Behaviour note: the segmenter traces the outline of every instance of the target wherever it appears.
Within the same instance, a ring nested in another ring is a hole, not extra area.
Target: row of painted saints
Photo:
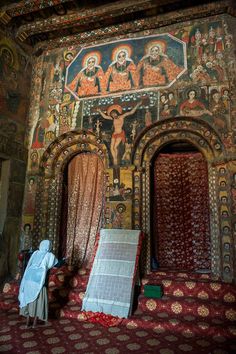
[[[111,156],[112,165],[127,164],[131,163],[131,148],[137,135],[146,127],[150,126],[157,119],[155,109],[146,105],[147,103],[143,98],[135,104],[128,108],[123,105],[117,104],[111,104],[106,107],[96,108],[91,115],[84,117],[84,128],[96,133],[96,135],[107,142]],[[181,94],[179,102],[175,93],[170,91],[165,91],[161,93],[159,100],[159,119],[163,119],[176,116],[176,114],[183,116],[188,116],[213,120],[220,130],[224,131],[228,128],[230,123],[227,119],[230,107],[229,104],[230,100],[229,91],[226,87],[212,88],[209,93],[209,102],[203,99],[200,88],[193,86]],[[71,120],[67,110],[62,109],[58,117],[49,110],[45,119],[38,121],[33,134],[32,148],[35,149],[43,148],[49,136],[51,142],[57,136],[65,132],[70,130]]]
[[[99,47],[99,49],[83,49],[76,57],[70,56],[66,71],[65,86],[67,90],[66,96],[70,95],[68,91],[77,98],[84,97],[89,97],[124,91],[144,89],[169,88],[187,69],[186,42],[169,34],[165,34],[147,41],[143,38],[138,39],[139,45],[127,41]],[[122,164],[126,165],[131,162],[131,148],[138,133],[157,119],[162,119],[179,115],[205,118],[212,120],[214,114],[214,122],[223,131],[230,122],[225,123],[225,119],[229,112],[229,100],[228,89],[223,86],[213,87],[202,96],[202,93],[193,86],[188,90],[166,91],[160,92],[157,112],[150,112],[152,107],[139,96],[135,106],[125,107],[121,104],[109,104],[108,100],[101,108],[86,114],[83,119],[84,127],[102,137],[107,143],[110,152],[111,164],[116,165]],[[52,107],[48,109],[47,116],[38,121],[33,133],[32,145],[33,149],[43,148],[45,143],[52,141],[55,137],[71,129],[72,119],[72,111],[67,104],[61,104],[58,110]],[[209,77],[219,79],[215,72],[221,73],[220,67],[215,64],[214,71],[209,71]],[[53,81],[57,84],[60,80],[59,65],[54,73]],[[212,49],[213,54],[220,51],[220,47],[215,45]],[[200,59],[208,51],[204,50],[202,55]],[[194,39],[200,32],[196,31]],[[197,41],[190,40],[192,44]],[[112,127],[113,133],[109,133]],[[128,120],[124,118],[131,116]],[[108,58],[108,53],[112,56]]]
[[[82,69],[77,73],[72,81],[68,83],[67,88],[80,97],[102,94],[121,91],[127,91],[135,89],[167,85],[178,77],[183,72],[184,67],[178,65],[166,55],[167,47],[167,43],[163,40],[150,41],[146,47],[146,53],[136,65],[132,59],[132,46],[129,44],[124,44],[116,47],[112,53],[112,61],[105,72],[101,65],[102,56],[100,51],[93,51],[88,53],[83,57],[82,64]]]

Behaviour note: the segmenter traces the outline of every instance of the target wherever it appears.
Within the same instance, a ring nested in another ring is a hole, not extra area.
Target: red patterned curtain
[[[67,256],[69,259],[71,264],[88,267],[91,266],[96,235],[99,227],[103,200],[104,170],[103,163],[96,154],[82,153],[72,159],[68,166],[68,206],[67,239]]]
[[[58,257],[60,258],[65,257],[66,253],[67,235],[67,224],[68,204],[68,186],[65,180],[65,176],[64,179],[62,187],[62,207],[60,224],[59,243],[59,248]]]
[[[197,153],[189,153],[159,154],[154,164],[154,196],[153,219],[153,242],[154,252],[160,266],[172,269],[193,270],[210,269],[210,239],[209,216],[209,201],[207,164],[202,154]]]

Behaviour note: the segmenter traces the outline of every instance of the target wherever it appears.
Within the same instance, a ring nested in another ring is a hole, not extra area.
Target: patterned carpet
[[[143,354],[150,353],[173,354],[177,353],[232,354],[236,352],[236,290],[234,286],[211,279],[209,276],[184,273],[158,272],[142,280],[142,284],[151,283],[163,284],[164,295],[162,299],[145,298],[142,290],[137,302],[137,308],[131,317],[112,327],[105,327],[98,323],[91,323],[80,309],[81,303],[88,278],[88,274],[84,269],[75,274],[65,268],[53,272],[50,277],[50,320],[46,325],[40,324],[35,328],[25,328],[25,319],[18,315],[18,309],[17,296],[18,286],[17,282],[7,283],[0,295],[0,352],[7,353],[41,354],[52,353],[86,353],[115,354],[136,353]]]

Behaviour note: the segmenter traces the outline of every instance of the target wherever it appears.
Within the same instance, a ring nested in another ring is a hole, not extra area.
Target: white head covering
[[[39,266],[45,256],[47,252],[50,252],[52,248],[52,244],[50,240],[42,240],[39,246],[39,250],[35,252],[35,256],[33,260],[35,265]]]
[[[21,282],[18,299],[19,299],[21,308],[34,301],[38,297],[39,293],[44,285],[46,276],[48,270],[54,266],[58,261],[56,257],[50,251],[52,247],[52,244],[50,240],[43,240],[40,244],[39,249],[33,253],[30,259],[26,268]]]

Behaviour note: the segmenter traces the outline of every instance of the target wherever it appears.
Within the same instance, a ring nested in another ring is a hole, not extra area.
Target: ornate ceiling
[[[17,41],[35,49],[46,48],[72,43],[75,38],[81,42],[94,40],[98,37],[110,36],[124,34],[132,31],[139,30],[141,25],[145,28],[151,28],[155,26],[164,26],[174,22],[178,22],[198,17],[202,17],[225,12],[235,13],[235,0],[229,0],[225,1],[219,0],[199,0],[195,2],[191,0],[116,0],[27,0],[23,1],[5,0],[4,5],[0,5],[0,22],[9,33],[13,34]]]

